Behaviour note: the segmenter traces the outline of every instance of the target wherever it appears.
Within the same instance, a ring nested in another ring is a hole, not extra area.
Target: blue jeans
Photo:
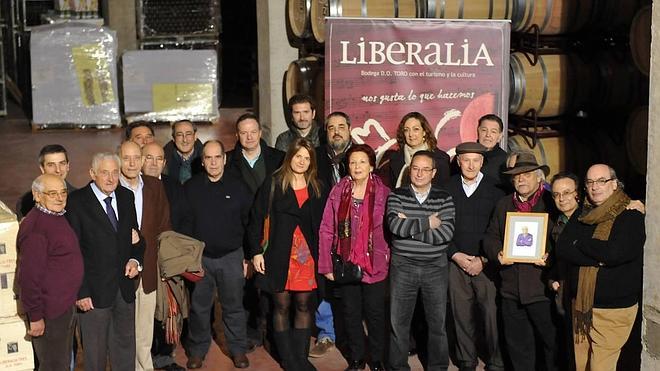
[[[445,319],[447,300],[448,276],[448,267],[446,255],[439,257],[427,262],[417,262],[408,258],[392,254],[390,269],[390,298],[391,312],[390,317],[391,327],[389,365],[388,370],[394,371],[403,370],[410,370],[408,359],[410,328],[412,318],[418,294],[421,290],[425,316],[428,326],[428,363],[424,369],[430,371],[447,370],[449,364],[447,336],[445,326]]]
[[[319,331],[317,338],[317,342],[324,339],[328,339],[335,343],[335,339],[336,340],[334,328],[333,315],[330,304],[326,301],[322,300],[319,305],[315,313],[315,323]]]

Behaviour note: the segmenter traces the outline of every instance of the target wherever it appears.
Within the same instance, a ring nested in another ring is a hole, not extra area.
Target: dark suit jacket
[[[334,185],[332,161],[329,156],[329,152],[330,150],[327,145],[322,145],[315,148],[317,165],[318,178],[323,182],[327,189],[331,189]],[[348,159],[345,155],[344,158],[339,167],[339,173],[340,177],[345,177],[348,173]]]
[[[166,161],[166,165],[163,172],[164,173],[177,180],[179,179],[179,173],[182,160],[180,156],[178,155],[176,146],[173,140],[172,140],[166,144],[164,148],[164,152]],[[202,157],[203,144],[198,138],[194,144],[194,151],[191,158],[191,171],[193,175],[203,172]]]
[[[188,205],[183,186],[177,180],[165,174],[161,174],[161,180],[165,190],[170,209],[170,220],[172,229],[178,233],[189,234],[192,228],[192,223],[189,217]]]
[[[281,166],[285,156],[285,153],[272,147],[268,146],[264,140],[260,140],[261,150],[261,155],[265,163],[266,169],[266,178],[270,178],[275,170],[276,170]],[[235,176],[244,179],[249,186],[249,182],[245,179],[246,175],[241,170],[241,161],[245,161],[241,153],[242,149],[241,143],[237,141],[235,148],[227,153],[227,159],[226,172],[230,172]],[[255,194],[257,190],[253,190]]]
[[[143,267],[141,274],[142,283],[145,293],[153,292],[156,289],[158,281],[156,265],[157,265],[158,235],[163,232],[171,229],[169,204],[163,184],[157,178],[141,175],[144,183],[143,194],[143,210],[140,231],[145,241],[145,245]]]
[[[90,297],[95,308],[105,308],[112,307],[119,289],[124,300],[130,303],[135,301],[135,286],[133,281],[124,275],[127,262],[132,258],[142,262],[143,258],[144,246],[143,237],[136,246],[131,243],[131,229],[138,230],[133,193],[124,187],[118,186],[115,192],[117,199],[118,231],[114,230],[104,209],[96,198],[90,184],[73,193],[68,197],[66,217],[69,221],[79,240],[84,262],[84,275],[83,282],[78,295],[79,299]]]

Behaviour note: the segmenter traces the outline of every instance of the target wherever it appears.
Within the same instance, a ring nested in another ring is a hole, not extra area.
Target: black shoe
[[[352,360],[354,361],[349,361],[349,364],[345,371],[355,371],[364,370],[365,368],[365,362],[363,361],[358,361]]]
[[[369,368],[370,366],[370,371],[385,371],[385,368],[382,362],[378,361],[376,362],[374,362],[370,363]]]
[[[186,371],[186,368],[183,367],[175,363],[173,363],[171,364],[166,366],[162,368],[162,370],[169,371]]]

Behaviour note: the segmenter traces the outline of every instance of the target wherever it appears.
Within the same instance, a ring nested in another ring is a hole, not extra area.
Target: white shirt
[[[416,198],[420,204],[424,204],[423,203],[428,197],[430,193],[432,186],[430,186],[426,192],[418,192],[418,191],[415,186],[414,187],[411,183],[411,187]]]
[[[143,211],[143,191],[144,183],[141,175],[138,175],[138,183],[137,188],[133,189],[127,179],[122,175],[120,175],[120,182],[122,186],[132,191],[134,195],[135,203],[135,208],[138,226],[141,230],[141,226]]]
[[[104,212],[107,212],[105,200],[108,196],[112,198],[111,204],[115,213],[115,215],[118,221],[117,208],[117,201],[116,196],[114,191],[109,195],[107,195],[100,190],[97,185],[93,182],[92,181],[91,186],[91,187]]]
[[[483,175],[480,171],[477,175],[476,180],[471,184],[467,184],[464,177],[461,174],[462,186],[465,193],[468,198],[476,191],[480,183],[483,178]]]

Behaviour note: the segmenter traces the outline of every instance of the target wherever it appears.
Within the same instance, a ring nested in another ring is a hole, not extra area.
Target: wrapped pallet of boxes
[[[31,343],[26,335],[26,322],[20,317],[16,316],[14,317],[0,318],[0,370],[9,371],[13,371],[30,370],[34,369],[34,360],[33,349]]]
[[[122,70],[125,113],[129,122],[141,120],[169,122],[184,119],[195,121],[214,121],[219,117],[217,101],[218,79],[217,66],[218,66],[216,50],[140,50],[138,51],[128,51],[122,55]]]
[[[17,303],[15,293],[14,280],[16,269],[17,253],[16,242],[16,238],[18,231],[18,223],[15,215],[4,203],[0,202],[0,317],[11,317],[17,315]]]
[[[32,28],[30,43],[33,111],[33,126],[47,128],[63,126],[108,128],[121,125],[118,96],[116,59],[117,43],[115,32],[109,29],[84,23],[68,22],[60,24],[45,25]]]

